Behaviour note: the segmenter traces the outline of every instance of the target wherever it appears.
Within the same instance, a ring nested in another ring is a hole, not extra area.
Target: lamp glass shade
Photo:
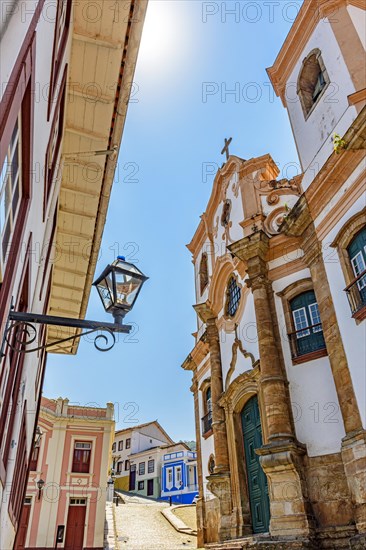
[[[106,311],[113,313],[121,312],[125,313],[131,310],[143,285],[147,278],[135,265],[125,261],[124,257],[118,257],[112,264],[107,267],[99,278],[94,282]]]
[[[113,285],[112,273],[110,273],[105,275],[105,276],[96,286],[104,307],[108,311],[112,307],[114,302]]]

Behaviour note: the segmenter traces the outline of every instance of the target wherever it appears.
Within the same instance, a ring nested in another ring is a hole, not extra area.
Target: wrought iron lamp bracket
[[[103,352],[111,350],[114,346],[116,342],[115,333],[129,334],[132,328],[131,325],[76,319],[23,312],[10,311],[2,341],[0,355],[0,361],[4,357],[5,345],[7,345],[14,351],[25,353],[29,353],[55,347],[66,342],[72,342],[82,337],[93,333],[97,333],[94,339],[94,345],[97,350]],[[29,346],[36,341],[39,334],[39,326],[45,325],[79,329],[77,333],[65,338],[30,347]]]

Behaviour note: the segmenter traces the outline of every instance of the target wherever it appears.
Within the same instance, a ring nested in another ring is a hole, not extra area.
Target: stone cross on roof
[[[228,139],[225,138],[225,145],[221,152],[222,156],[225,152],[226,154],[226,160],[230,159],[229,158],[229,147],[232,141],[232,137],[231,137]]]

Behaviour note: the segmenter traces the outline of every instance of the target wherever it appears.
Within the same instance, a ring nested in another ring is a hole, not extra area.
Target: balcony
[[[347,295],[352,313],[352,317],[360,321],[366,318],[366,269],[355,279],[346,287],[345,291]]]
[[[202,419],[202,435],[208,437],[212,432],[212,411],[209,411]]]
[[[309,326],[288,334],[290,344],[293,363],[302,363],[327,355],[326,346],[321,323]]]

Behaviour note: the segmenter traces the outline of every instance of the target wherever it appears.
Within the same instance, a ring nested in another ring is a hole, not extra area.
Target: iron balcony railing
[[[353,316],[357,316],[357,315],[366,305],[366,270],[355,279],[346,287],[345,291],[347,295],[352,313]]]
[[[212,411],[209,411],[202,419],[202,429],[203,435],[209,432],[212,428]]]
[[[291,350],[293,360],[294,359],[317,351],[326,349],[321,322],[301,329],[288,334]]]

